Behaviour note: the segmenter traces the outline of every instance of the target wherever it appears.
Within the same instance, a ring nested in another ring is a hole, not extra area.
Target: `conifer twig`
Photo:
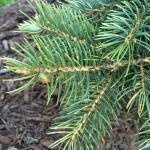
[[[93,103],[90,107],[89,109],[88,107],[89,111],[89,112],[84,115],[79,122],[79,125],[78,125],[76,130],[74,131],[72,135],[72,140],[71,138],[72,142],[78,134],[79,134],[83,127],[86,123],[86,122],[92,113],[94,110],[95,112],[96,107],[100,100],[101,101],[103,97],[104,96],[109,84],[108,82],[105,87],[103,88],[105,89],[101,89],[97,96],[96,97],[96,98]]]
[[[16,70],[15,72],[19,74],[29,75],[28,74],[43,72],[46,73],[50,73],[54,74],[60,72],[68,73],[75,72],[91,72],[98,71],[102,69],[108,70],[110,69],[117,70],[118,68],[126,66],[129,62],[127,61],[123,61],[123,62],[111,64],[105,64],[93,67],[94,66],[76,67],[66,67],[50,68],[37,68],[30,70]],[[144,57],[146,58],[141,58],[134,60],[133,61],[132,65],[136,65],[142,62],[143,63],[150,63],[150,57]]]

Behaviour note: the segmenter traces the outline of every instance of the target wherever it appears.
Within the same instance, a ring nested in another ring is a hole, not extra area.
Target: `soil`
[[[55,104],[55,100],[58,95],[54,95],[49,105],[46,105],[46,89],[44,85],[38,84],[34,85],[27,90],[19,94],[15,95],[10,94],[6,93],[6,92],[16,88],[23,83],[21,82],[7,82],[3,79],[17,78],[17,75],[12,73],[6,73],[4,74],[0,74],[0,150],[48,150],[48,146],[59,137],[55,136],[51,136],[47,134],[49,130],[48,130],[57,114],[58,114],[60,108]],[[0,56],[4,56],[17,57],[17,55],[12,51],[12,47],[16,47],[15,42],[19,42],[23,40],[23,35],[19,33],[15,32],[18,24],[27,19],[19,10],[24,12],[31,16],[34,14],[31,8],[25,0],[21,0],[15,4],[6,7],[0,11]],[[124,112],[121,112],[119,118],[118,123],[114,123],[113,129],[111,132],[110,137],[103,146],[102,150],[132,150],[135,145],[136,136],[135,135],[135,126],[131,126],[132,124],[132,116]],[[2,62],[0,62],[0,68],[4,68]],[[49,0],[50,3],[55,1]]]

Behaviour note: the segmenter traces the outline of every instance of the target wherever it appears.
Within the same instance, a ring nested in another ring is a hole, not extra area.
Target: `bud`
[[[40,81],[44,84],[46,84],[50,83],[50,79],[49,78],[46,74],[42,73],[41,74],[40,72],[38,77]]]
[[[36,22],[30,21],[23,21],[25,22],[19,25],[19,30],[23,32],[32,33],[37,33],[41,32],[42,29],[41,28]]]

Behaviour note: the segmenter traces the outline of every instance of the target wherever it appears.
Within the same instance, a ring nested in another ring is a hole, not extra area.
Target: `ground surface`
[[[49,127],[58,113],[59,109],[55,104],[55,95],[50,104],[46,107],[46,94],[45,87],[39,84],[32,86],[29,90],[25,91],[20,94],[16,95],[7,94],[6,92],[16,88],[23,83],[19,82],[16,83],[12,82],[4,82],[4,79],[15,78],[18,76],[12,73],[8,73],[4,74],[0,74],[0,150],[48,150],[48,145],[54,141],[58,136],[53,136],[47,135]],[[31,15],[34,14],[32,10],[28,4],[22,0],[21,2],[14,5],[5,7],[0,14],[0,56],[4,56],[17,57],[17,56],[11,49],[11,47],[14,47],[16,41],[22,41],[23,37],[20,33],[13,32],[17,30],[17,24],[27,19],[18,11],[21,10]],[[110,139],[107,140],[106,144],[103,145],[103,150],[132,150],[134,146],[135,142],[135,126],[133,126],[131,116],[123,112],[121,112],[118,122],[114,124],[114,127],[110,135]],[[3,66],[2,62],[0,62],[0,68],[4,67]]]

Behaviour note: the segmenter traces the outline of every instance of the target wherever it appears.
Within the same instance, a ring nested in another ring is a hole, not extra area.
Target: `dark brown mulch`
[[[55,104],[55,100],[56,96],[53,96],[52,100],[48,106],[46,104],[46,91],[44,85],[38,84],[31,87],[27,90],[17,95],[7,94],[6,92],[16,88],[23,83],[19,82],[4,82],[3,79],[16,78],[16,74],[11,74],[9,73],[7,74],[0,75],[0,150],[48,150],[48,145],[54,141],[58,136],[53,136],[47,135],[49,127],[58,113],[59,109]],[[6,7],[1,11],[0,16],[0,56],[5,56],[16,57],[16,55],[11,49],[11,47],[14,47],[16,41],[22,41],[24,36],[13,31],[17,31],[17,24],[27,19],[19,10],[21,10],[31,16],[34,14],[31,8],[25,0],[21,0],[19,3]],[[132,121],[132,117],[126,113],[121,113],[118,123],[119,124],[115,123],[109,139],[107,140],[102,149],[105,150],[132,150],[135,144],[135,126],[131,128]],[[2,62],[0,62],[0,68],[3,68]],[[52,0],[48,1],[52,3]]]
[[[13,77],[13,75],[3,75],[5,76],[0,76],[0,83],[1,87],[0,92],[0,143],[2,146],[4,150],[5,150],[9,147],[15,146],[18,150],[32,150],[30,149],[37,150],[47,150],[48,145],[56,138],[55,136],[51,137],[52,136],[47,135],[48,129],[51,124],[52,120],[57,114],[59,110],[55,103],[54,97],[52,100],[49,104],[50,105],[46,105],[46,93],[45,88],[44,86],[39,84],[33,86],[29,89],[20,94],[15,95],[7,94],[4,92],[17,88],[19,83],[10,82],[6,82],[1,79],[8,79]]]
[[[118,121],[119,122],[114,123],[112,131],[110,132],[110,136],[108,140],[106,140],[106,142],[103,147],[102,150],[133,150],[135,147],[136,140],[137,136],[136,137],[136,132],[138,128],[136,124],[133,121],[133,117],[135,114],[134,115],[128,114],[124,111],[121,111]]]
[[[22,0],[10,6],[9,5],[4,7],[1,11],[0,9],[0,53],[1,57],[4,53],[5,56],[6,54],[11,55],[13,54],[11,50],[11,47],[15,47],[15,42],[18,41],[22,41],[23,39],[23,35],[17,32],[13,32],[16,31],[17,31],[17,25],[27,19],[20,11],[21,10],[30,16],[34,15],[33,14],[33,11],[30,6],[25,0]]]

